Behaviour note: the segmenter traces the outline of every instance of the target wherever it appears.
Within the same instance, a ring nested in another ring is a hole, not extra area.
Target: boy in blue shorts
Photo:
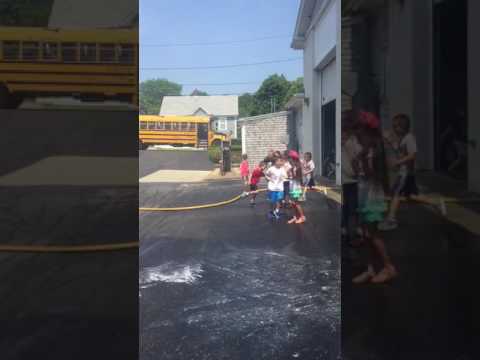
[[[271,203],[272,207],[271,215],[276,219],[279,219],[279,211],[281,203],[284,197],[284,181],[288,180],[288,175],[286,171],[284,166],[283,159],[277,158],[274,163],[265,173],[265,177],[268,182],[268,197]]]

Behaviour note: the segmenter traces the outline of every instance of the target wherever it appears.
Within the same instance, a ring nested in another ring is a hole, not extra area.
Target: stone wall
[[[285,111],[276,113],[266,114],[258,116],[239,119],[240,127],[241,125],[245,132],[244,147],[241,151],[248,155],[248,160],[251,168],[257,164],[266,157],[268,151],[272,149],[282,151],[292,148],[294,137],[291,131],[293,119],[290,118],[290,112]]]

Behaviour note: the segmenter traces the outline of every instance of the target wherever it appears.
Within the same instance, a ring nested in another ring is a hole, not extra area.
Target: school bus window
[[[141,121],[140,124],[140,129],[147,129],[147,123],[143,121]]]
[[[17,60],[19,59],[20,49],[20,43],[17,41],[5,41],[3,44],[3,52],[4,60],[11,61]]]
[[[43,59],[49,61],[57,60],[58,56],[58,44],[53,42],[46,42],[42,44]]]
[[[25,61],[37,61],[39,58],[39,43],[37,42],[24,42],[22,48],[22,59]]]
[[[148,130],[155,130],[155,122],[148,122]]]
[[[100,61],[103,62],[108,63],[115,62],[115,48],[114,44],[100,44]]]
[[[62,43],[61,46],[62,58],[64,62],[68,62],[68,63],[77,61],[77,44],[75,43]]]
[[[187,122],[183,122],[185,123],[181,123],[182,128],[180,129],[183,131],[189,131],[190,129],[190,124]]]
[[[169,131],[170,130],[172,129],[171,124],[170,122],[165,122],[164,124],[165,130]]]
[[[156,122],[156,129],[159,130],[164,130],[164,123],[162,122]]]
[[[134,61],[134,45],[122,44],[118,45],[117,49],[118,53],[118,58],[120,63],[128,64],[132,64]]]
[[[95,62],[96,60],[96,44],[94,43],[84,43],[80,44],[80,61],[83,62]]]

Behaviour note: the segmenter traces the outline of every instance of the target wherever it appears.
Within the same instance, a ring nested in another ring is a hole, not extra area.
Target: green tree
[[[303,93],[304,93],[304,90],[303,77],[300,77],[295,80],[290,82],[290,87],[287,93],[286,98],[286,102],[293,96],[296,94]]]
[[[255,113],[256,105],[255,99],[254,95],[253,95],[249,93],[245,93],[241,95],[240,94],[238,102],[239,110],[239,117],[246,117],[251,116]]]
[[[255,108],[252,115],[265,114],[274,111],[278,111],[283,108],[287,100],[286,96],[290,88],[290,82],[282,75],[274,74],[265,79],[260,87],[255,94]]]
[[[140,110],[140,114],[156,115],[159,113],[162,100],[164,96],[170,95],[174,96],[177,95],[181,95],[182,87],[181,85],[164,79],[152,79],[144,81],[140,85],[139,94]]]
[[[191,93],[191,96],[208,96],[208,93],[204,91],[196,89]]]

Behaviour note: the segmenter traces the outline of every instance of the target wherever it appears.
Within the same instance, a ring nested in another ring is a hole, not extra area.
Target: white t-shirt
[[[303,160],[303,164],[304,172],[308,172],[310,174],[304,174],[307,175],[311,175],[313,172],[315,168],[315,164],[314,164],[313,160],[309,160],[308,162],[304,161]]]
[[[271,179],[268,182],[268,190],[271,191],[284,191],[283,182],[288,179],[287,173],[284,167],[278,168],[274,166],[273,166],[266,170],[268,171],[264,174]]]
[[[398,147],[399,156],[403,157],[417,152],[417,147],[416,140],[412,133],[407,133],[401,140]],[[402,174],[413,174],[415,169],[415,162],[416,161],[412,160],[407,163],[401,165],[399,171]]]

